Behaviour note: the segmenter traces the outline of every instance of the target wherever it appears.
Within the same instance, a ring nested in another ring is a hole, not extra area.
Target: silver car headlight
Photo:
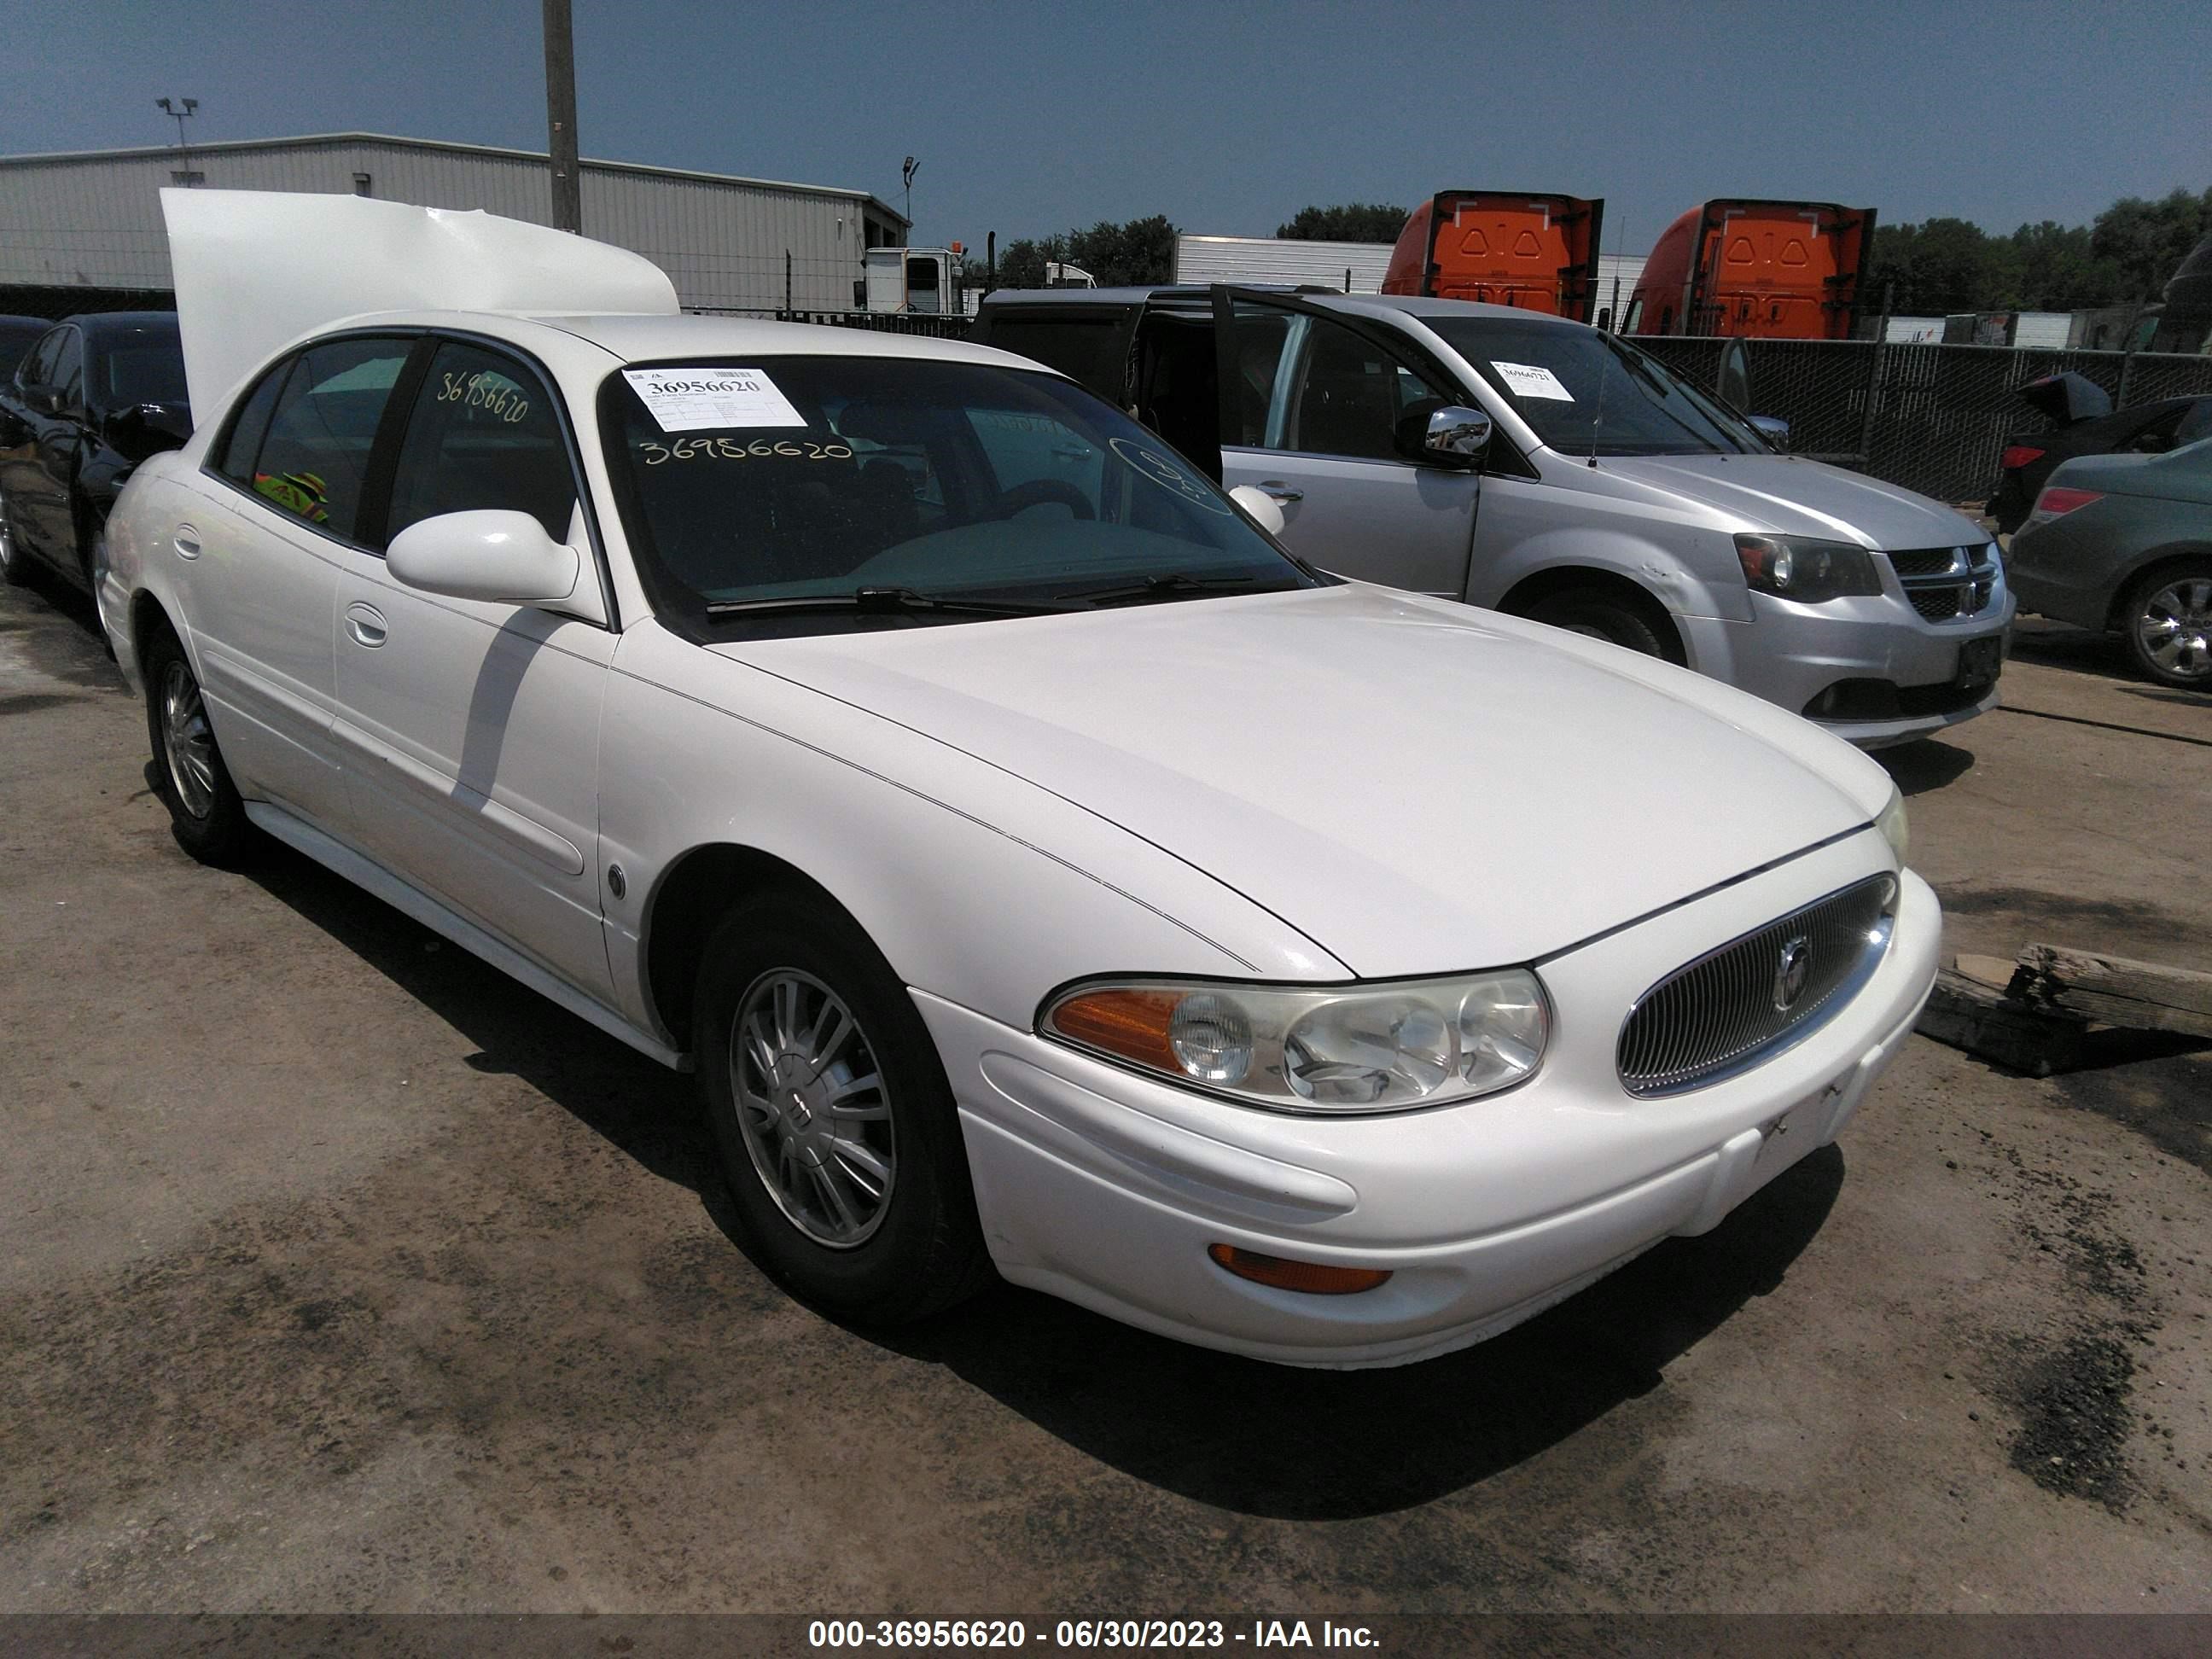
[[[1875,827],[1892,848],[1900,870],[1905,866],[1909,843],[1909,825],[1905,799],[1900,791],[1893,785],[1890,798],[1875,821]]]
[[[1876,597],[1883,591],[1870,554],[1854,544],[1797,536],[1739,533],[1733,537],[1747,582],[1753,589],[1802,603],[1816,604],[1845,597]]]
[[[1173,1082],[1276,1110],[1316,1114],[1371,1113],[1449,1104],[1508,1089],[1534,1073],[1548,1041],[1550,1013],[1541,985],[1528,969],[1510,969],[1423,981],[1322,988],[1131,979],[1088,981],[1058,994],[1040,1011],[1039,1029],[1048,1037]]]

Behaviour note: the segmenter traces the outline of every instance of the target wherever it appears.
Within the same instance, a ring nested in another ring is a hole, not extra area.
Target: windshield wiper
[[[861,586],[848,592],[708,602],[706,608],[709,618],[781,613],[844,611],[891,614],[952,614],[981,616],[1031,616],[1064,612],[1068,607],[1053,604],[972,600],[933,596],[908,586]]]
[[[1094,606],[1162,602],[1207,594],[1243,592],[1250,587],[1255,579],[1248,574],[1201,577],[1180,572],[1148,576],[1137,584],[1079,592],[1067,597]]]

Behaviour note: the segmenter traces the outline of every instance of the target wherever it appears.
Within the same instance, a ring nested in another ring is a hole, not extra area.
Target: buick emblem
[[[1809,975],[1811,964],[1808,938],[1798,936],[1789,939],[1781,948],[1774,984],[1773,1005],[1779,1011],[1789,1011],[1803,994]]]

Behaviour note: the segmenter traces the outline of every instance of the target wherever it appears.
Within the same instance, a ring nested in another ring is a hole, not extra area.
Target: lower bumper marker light
[[[1316,1295],[1349,1295],[1376,1289],[1393,1277],[1391,1270],[1344,1267],[1298,1261],[1223,1243],[1210,1244],[1207,1254],[1216,1264],[1237,1277],[1279,1289]]]

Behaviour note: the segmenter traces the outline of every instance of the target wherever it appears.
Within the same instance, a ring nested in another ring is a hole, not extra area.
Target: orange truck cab
[[[1449,298],[1510,306],[1589,323],[1595,292],[1603,202],[1559,195],[1446,190],[1413,210],[1395,242],[1381,290],[1384,294]]]
[[[1662,233],[1646,261],[1622,325],[1626,334],[1844,339],[1852,337],[1873,246],[1875,211],[1828,204],[1747,199],[1715,199],[1686,211]]]

